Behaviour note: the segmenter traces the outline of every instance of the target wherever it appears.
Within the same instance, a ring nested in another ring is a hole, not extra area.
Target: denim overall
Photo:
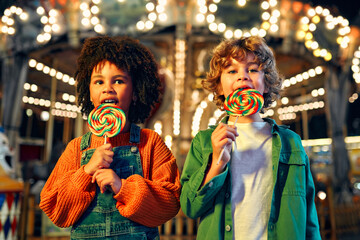
[[[116,207],[116,201],[113,197],[114,194],[108,190],[102,194],[98,186],[96,186],[96,193],[95,197],[88,208],[72,228],[71,233],[71,239],[101,239],[132,240],[159,239],[158,228],[150,228],[130,220],[122,216]],[[120,178],[125,179],[134,174],[143,175],[140,155],[137,146],[119,146],[114,148],[113,147],[114,154],[113,161],[110,166]],[[130,133],[130,143],[140,143],[140,127],[132,123]],[[82,152],[81,165],[87,164],[95,150],[96,149],[90,149]],[[90,146],[91,132],[89,132],[83,136],[80,147],[82,151],[86,149]]]

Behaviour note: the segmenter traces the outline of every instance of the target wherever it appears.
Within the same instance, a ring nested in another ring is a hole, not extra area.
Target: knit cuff
[[[72,177],[72,179],[71,179],[74,185],[81,191],[90,191],[95,185],[96,184],[92,183],[91,184],[92,176],[88,174],[84,171],[84,166],[81,166],[75,173]]]

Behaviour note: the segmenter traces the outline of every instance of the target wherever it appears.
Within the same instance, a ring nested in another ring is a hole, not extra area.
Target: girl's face
[[[119,69],[115,65],[108,61],[106,61],[102,68],[98,67],[95,67],[91,75],[90,86],[90,99],[96,107],[104,103],[112,103],[120,107],[125,113],[128,118],[129,108],[132,101],[133,91],[133,87],[132,80],[128,73],[123,71]]]
[[[221,74],[220,78],[221,86],[220,95],[224,95],[226,99],[226,97],[231,93],[237,89],[242,88],[249,87],[258,91],[262,94],[268,91],[266,90],[264,79],[265,81],[264,72],[260,68],[258,64],[254,60],[254,54],[249,54],[245,60],[239,61],[233,58],[230,59],[230,64],[224,68]]]

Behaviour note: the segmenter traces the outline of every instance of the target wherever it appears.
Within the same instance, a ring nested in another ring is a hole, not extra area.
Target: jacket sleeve
[[[180,177],[175,158],[162,140],[159,135],[154,132],[154,136],[151,141],[150,153],[146,153],[141,156],[143,165],[149,163],[148,171],[144,171],[144,177],[136,174],[131,176],[126,179],[122,179],[122,186],[119,192],[114,197],[117,201],[117,208],[122,216],[149,227],[156,227],[168,221],[178,213],[180,207],[179,200],[181,188],[180,181]],[[143,169],[148,168],[143,166]]]
[[[307,182],[306,191],[307,209],[307,213],[306,234],[306,239],[315,239],[313,240],[321,239],[318,217],[315,204],[315,188],[313,178],[310,169],[310,164],[308,158],[306,167],[307,171]]]
[[[80,167],[80,149],[77,143],[81,140],[79,138],[70,142],[59,159],[40,194],[40,207],[46,214],[54,224],[60,227],[68,227],[73,225],[85,211],[91,202],[95,195],[95,184],[91,184],[91,176],[85,173],[83,167]]]
[[[196,135],[191,144],[191,146],[185,162],[181,178],[182,190],[180,201],[183,212],[190,218],[196,218],[202,216],[205,212],[214,207],[214,201],[217,194],[224,184],[228,171],[228,167],[226,167],[225,171],[214,178],[202,187],[201,186],[206,174],[207,166],[212,155],[212,146],[204,147],[201,141],[201,132]]]

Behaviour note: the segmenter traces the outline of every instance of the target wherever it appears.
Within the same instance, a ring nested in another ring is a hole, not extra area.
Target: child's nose
[[[242,79],[242,81],[250,79],[248,77],[248,75],[246,71],[241,71],[240,73],[239,71],[238,77],[238,81],[241,81]]]
[[[103,93],[109,93],[114,92],[114,90],[112,84],[111,84],[107,83],[109,84],[104,84]]]

